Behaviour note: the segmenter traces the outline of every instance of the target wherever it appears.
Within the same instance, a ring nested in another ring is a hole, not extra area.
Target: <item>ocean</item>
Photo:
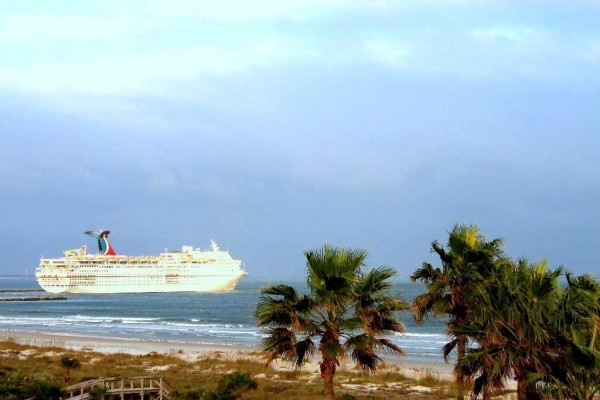
[[[258,302],[260,288],[280,282],[273,282],[245,279],[238,286],[234,292],[224,293],[161,293],[139,294],[65,294],[67,301],[42,301],[0,302],[0,330],[7,331],[71,334],[85,336],[150,340],[190,342],[213,344],[232,344],[249,347],[256,346],[263,337],[252,315]],[[398,315],[406,326],[406,333],[392,336],[391,340],[402,348],[408,354],[404,359],[412,361],[442,362],[442,346],[449,340],[443,331],[445,321],[429,320],[422,326],[416,326],[409,312]],[[17,292],[5,292],[10,289],[40,289],[34,278],[0,278],[0,297],[41,295],[45,293]],[[399,291],[403,300],[410,301],[424,290],[423,285],[410,283],[395,283],[395,290]],[[303,281],[284,282],[299,289],[305,285]]]

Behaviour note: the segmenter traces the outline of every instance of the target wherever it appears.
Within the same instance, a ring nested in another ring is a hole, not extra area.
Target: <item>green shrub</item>
[[[36,381],[28,388],[25,393],[27,398],[31,397],[36,400],[60,400],[64,396],[64,392],[61,386],[57,384],[41,381]]]
[[[237,399],[239,394],[247,390],[253,390],[257,388],[257,382],[247,373],[234,372],[228,375],[227,375],[221,379],[216,390],[211,395],[206,398],[206,400],[233,400]]]
[[[188,387],[176,390],[171,393],[171,399],[176,400],[235,400],[239,398],[242,393],[248,390],[253,390],[257,388],[257,382],[253,379],[249,373],[234,372],[223,377],[219,382],[216,389],[212,390],[206,387]]]
[[[170,400],[201,400],[205,398],[206,393],[206,389],[202,388],[194,387],[184,387],[186,388],[176,389],[170,393]]]

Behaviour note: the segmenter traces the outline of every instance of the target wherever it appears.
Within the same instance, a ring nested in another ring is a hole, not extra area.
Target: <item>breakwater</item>
[[[13,296],[11,297],[0,297],[0,302],[21,301],[50,301],[63,300],[67,300],[67,297],[59,296]]]

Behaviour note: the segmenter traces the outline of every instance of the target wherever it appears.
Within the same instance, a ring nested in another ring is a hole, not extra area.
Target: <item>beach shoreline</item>
[[[216,357],[234,360],[239,359],[245,359],[264,362],[258,346],[245,346],[237,344],[213,344],[193,342],[116,338],[54,333],[25,332],[12,330],[0,330],[0,341],[40,347],[56,347],[71,351],[92,352],[97,352],[105,354],[120,353],[135,355],[143,355],[151,353],[167,354],[178,357],[188,362],[192,362],[202,358]],[[449,364],[421,361],[402,360],[398,361],[386,360],[386,365],[397,368],[408,377],[417,379],[427,375],[432,375],[441,380],[453,380],[452,372],[453,366]],[[280,370],[290,370],[294,368],[288,363],[277,361],[272,363],[273,368]],[[316,356],[301,369],[310,370],[318,369],[318,357]],[[341,368],[353,369],[354,365],[349,361]]]

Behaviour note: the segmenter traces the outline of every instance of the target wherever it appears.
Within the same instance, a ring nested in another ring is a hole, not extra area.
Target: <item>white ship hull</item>
[[[201,251],[185,245],[182,251],[162,253],[158,256],[143,256],[137,257],[97,255],[87,255],[85,247],[80,250],[72,250],[65,252],[66,257],[51,259],[42,258],[40,265],[36,270],[36,277],[39,284],[45,291],[53,293],[86,293],[91,294],[114,293],[184,292],[220,292],[233,290],[246,273],[241,267],[241,261],[232,259],[227,251],[220,251],[213,241],[212,251]]]
[[[108,294],[109,293],[149,293],[172,292],[217,292],[230,291],[234,290],[236,286],[245,275],[244,273],[237,276],[198,276],[185,278],[176,283],[167,281],[165,277],[161,283],[150,284],[143,278],[128,277],[121,277],[117,279],[110,277],[104,278],[96,278],[93,283],[81,285],[77,276],[71,276],[47,278],[38,279],[38,282],[45,291],[52,293]]]

